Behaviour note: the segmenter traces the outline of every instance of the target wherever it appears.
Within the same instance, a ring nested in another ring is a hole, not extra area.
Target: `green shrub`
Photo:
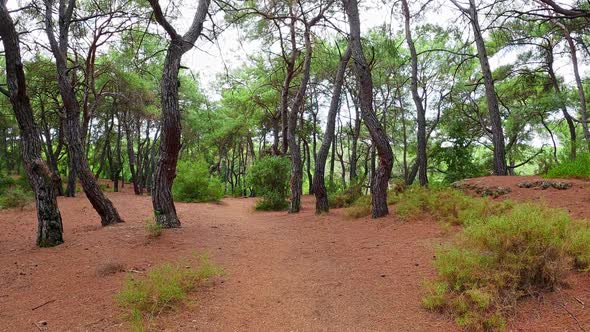
[[[566,212],[535,204],[517,204],[499,214],[495,213],[491,214],[479,206],[474,209],[479,212],[479,219],[470,221],[453,244],[440,248],[437,252],[434,264],[438,272],[439,278],[437,282],[429,284],[427,293],[422,302],[423,306],[431,310],[450,312],[456,317],[456,322],[465,328],[475,330],[496,330],[504,328],[506,313],[510,311],[514,303],[522,296],[551,290],[562,281],[565,274],[574,262],[578,268],[586,268],[590,262],[590,229],[587,224],[572,221]]]
[[[172,190],[175,201],[188,202],[215,202],[223,198],[224,192],[223,184],[216,178],[211,178],[206,163],[202,162],[193,162],[183,161],[178,164],[177,175]]]
[[[21,210],[30,203],[33,202],[34,198],[31,193],[27,192],[20,188],[10,188],[3,193],[0,197],[0,209],[15,208],[20,208]]]
[[[32,192],[32,187],[26,175],[19,175],[14,181],[15,185],[19,188],[26,192]]]
[[[500,214],[510,209],[513,204],[511,201],[494,201],[483,198],[478,198],[469,196],[458,190],[447,188],[430,189],[421,187],[411,187],[403,192],[390,197],[389,202],[396,205],[396,213],[401,219],[405,220],[427,214],[434,216],[439,221],[455,225],[465,225],[482,220],[492,215]]]
[[[247,181],[252,187],[257,195],[263,198],[255,207],[259,210],[283,210],[289,205],[285,198],[288,196],[290,173],[290,162],[287,158],[275,156],[269,156],[255,161],[250,169],[247,177]]]
[[[364,180],[359,180],[353,182],[346,188],[334,193],[329,193],[328,196],[329,204],[330,208],[339,208],[348,207],[355,203],[359,198],[363,196],[363,188]]]
[[[567,159],[562,161],[558,164],[552,166],[547,173],[546,176],[550,178],[590,178],[590,154],[586,153],[583,153],[578,155],[576,159],[574,160]]]
[[[355,200],[353,204],[346,208],[345,212],[348,217],[355,218],[360,218],[365,217],[371,215],[372,210],[371,201],[371,195],[365,195],[367,196],[362,196]]]
[[[0,175],[0,195],[4,194],[6,191],[16,185],[16,184],[15,180],[11,177],[10,176],[6,176]]]
[[[145,230],[147,231],[149,239],[150,238],[156,238],[160,236],[161,236],[163,229],[162,225],[155,222],[155,220],[151,219],[147,219],[145,225]]]
[[[167,263],[152,269],[145,277],[141,278],[129,274],[121,291],[117,294],[116,299],[120,307],[124,309],[134,330],[139,331],[145,330],[145,323],[155,319],[160,313],[171,309],[187,300],[188,294],[204,281],[211,277],[222,275],[223,271],[219,266],[210,262],[207,256],[200,256],[193,262],[188,261],[173,263]],[[191,265],[197,265],[196,269]]]

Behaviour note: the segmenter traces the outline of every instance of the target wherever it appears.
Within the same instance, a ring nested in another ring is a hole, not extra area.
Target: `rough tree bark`
[[[336,117],[340,104],[343,82],[347,66],[351,56],[351,49],[350,43],[340,60],[335,78],[332,96],[327,118],[326,129],[325,128],[324,138],[320,147],[314,169],[313,184],[314,192],[316,200],[316,214],[320,214],[324,212],[329,212],[328,194],[326,189],[324,176],[326,163],[330,148],[334,139]]]
[[[417,113],[417,162],[419,169],[418,175],[420,186],[427,186],[428,182],[427,173],[427,154],[426,119],[425,110],[422,98],[418,91],[418,57],[411,31],[411,16],[407,0],[402,0],[402,9],[405,20],[405,30],[406,40],[410,51],[411,59],[411,82],[410,86],[413,99]]]
[[[27,175],[35,194],[37,212],[38,226],[36,244],[41,247],[51,247],[63,243],[63,231],[61,215],[58,208],[55,189],[53,183],[52,173],[41,157],[41,149],[40,134],[34,121],[33,112],[26,89],[26,79],[20,51],[20,45],[17,31],[4,1],[0,1],[0,37],[4,46],[4,54],[6,66],[6,75],[8,91],[3,91],[9,97],[19,126],[22,142],[22,154]]]
[[[488,109],[491,125],[492,141],[494,149],[494,175],[507,175],[508,169],[506,162],[506,151],[501,117],[499,107],[499,103],[495,91],[494,82],[486,48],[479,21],[475,0],[469,0],[469,8],[465,8],[455,0],[451,0],[457,8],[458,8],[468,17],[472,27],[479,60],[482,72]]]
[[[123,222],[113,204],[102,192],[88,164],[85,154],[85,148],[81,138],[80,125],[80,107],[73,87],[68,78],[67,53],[70,26],[75,5],[75,0],[59,1],[59,42],[55,37],[52,13],[53,9],[53,0],[46,0],[45,29],[56,63],[58,85],[66,113],[65,129],[68,146],[68,152],[71,164],[79,179],[88,199],[101,218],[101,224],[105,226]]]
[[[372,77],[369,66],[363,53],[361,38],[360,23],[357,0],[343,0],[346,12],[349,20],[350,36],[350,42],[352,49],[352,58],[354,61],[354,66],[360,89],[359,94],[361,113],[362,118],[369,131],[373,144],[376,147],[379,158],[379,165],[376,171],[373,175],[373,180],[371,184],[372,204],[372,217],[377,218],[382,217],[388,214],[387,196],[389,177],[390,179],[393,163],[393,153],[387,135],[383,130],[373,110],[373,86]]]
[[[149,0],[155,18],[168,34],[171,40],[167,52],[164,65],[161,85],[162,121],[162,133],[160,143],[160,154],[154,177],[154,184],[152,190],[152,200],[156,223],[165,228],[180,227],[180,221],[177,215],[171,191],[176,172],[177,162],[181,145],[181,128],[178,92],[180,63],[182,56],[191,49],[201,34],[204,22],[207,16],[210,0],[199,0],[197,10],[189,30],[181,37],[164,16],[158,0]]]

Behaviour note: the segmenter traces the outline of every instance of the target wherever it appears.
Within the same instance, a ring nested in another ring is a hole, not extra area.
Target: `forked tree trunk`
[[[190,50],[201,34],[208,10],[210,0],[199,0],[197,11],[188,32],[184,36],[179,35],[166,19],[159,4],[158,0],[149,0],[156,20],[166,31],[171,39],[164,65],[161,86],[162,112],[162,132],[160,142],[160,154],[154,177],[154,185],[152,189],[152,200],[156,223],[165,228],[171,228],[180,227],[181,223],[177,215],[171,191],[176,172],[177,161],[181,145],[181,129],[178,91],[179,87],[179,79],[180,62],[183,54]]]
[[[383,130],[373,110],[373,84],[370,69],[363,52],[361,41],[360,23],[357,0],[344,0],[344,4],[349,21],[350,31],[350,41],[352,49],[352,57],[354,61],[356,75],[360,85],[359,98],[362,118],[369,131],[372,141],[377,150],[379,158],[379,164],[373,178],[371,186],[372,200],[372,217],[375,218],[383,217],[389,213],[388,209],[387,200],[388,184],[393,164],[393,153],[387,135]]]
[[[33,112],[27,92],[25,74],[21,56],[18,35],[11,17],[4,1],[0,3],[0,37],[4,46],[6,69],[6,75],[8,90],[7,94],[10,99],[20,130],[22,141],[22,154],[27,175],[35,194],[37,212],[38,226],[36,244],[41,247],[51,247],[63,243],[63,231],[61,215],[58,208],[55,189],[53,184],[52,173],[41,157],[41,149],[40,134],[34,121]]]
[[[75,91],[68,78],[67,55],[69,29],[75,5],[75,0],[66,1],[60,1],[59,8],[59,42],[55,39],[52,13],[53,9],[53,0],[47,0],[45,17],[46,31],[56,63],[58,85],[66,113],[66,117],[64,129],[68,145],[68,154],[71,159],[70,163],[77,175],[89,201],[101,218],[101,224],[105,226],[123,222],[112,203],[102,192],[88,164],[80,131],[80,106],[76,98]]]
[[[406,40],[410,51],[411,59],[411,82],[410,86],[413,99],[417,113],[417,162],[419,169],[418,175],[420,186],[427,186],[428,182],[427,173],[427,154],[426,119],[425,110],[422,99],[418,91],[418,57],[411,31],[411,16],[407,0],[402,0],[402,9],[405,20],[405,30]]]
[[[329,153],[330,147],[334,139],[336,118],[340,104],[343,82],[347,66],[351,56],[351,48],[349,44],[339,63],[334,83],[333,91],[330,106],[327,117],[326,129],[324,135],[324,139],[320,147],[314,169],[313,184],[314,192],[316,199],[316,214],[320,214],[329,211],[329,202],[324,177],[326,161]]]

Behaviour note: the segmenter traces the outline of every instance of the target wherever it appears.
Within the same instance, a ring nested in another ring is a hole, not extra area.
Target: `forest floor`
[[[0,213],[0,319],[0,331],[116,331],[128,329],[114,298],[124,283],[126,272],[105,275],[96,272],[108,264],[122,264],[125,270],[140,275],[152,266],[205,252],[227,272],[225,276],[216,278],[193,294],[195,303],[164,314],[157,321],[157,328],[169,331],[225,331],[229,330],[286,331],[458,331],[451,318],[424,310],[420,304],[424,282],[435,276],[432,260],[436,246],[452,239],[456,229],[443,229],[436,221],[427,218],[402,223],[393,214],[380,220],[348,219],[341,210],[333,210],[329,215],[315,216],[313,197],[304,197],[302,213],[295,215],[279,212],[255,212],[255,199],[229,198],[218,204],[177,204],[183,228],[165,231],[160,238],[148,239],[143,224],[152,215],[150,198],[126,192],[108,194],[127,223],[102,229],[99,219],[84,196],[58,199],[64,222],[66,243],[56,248],[39,249],[34,246],[36,216],[33,205],[22,210],[5,210]],[[590,285],[590,274],[572,273],[567,278],[567,285],[550,294],[521,301],[507,328],[513,331],[573,331],[590,330]],[[518,183],[532,177],[489,177],[469,180],[492,186],[509,186],[513,191],[505,197],[521,201],[546,201],[550,206],[567,208],[575,218],[590,218],[590,182],[572,180],[574,187],[565,191],[517,188]]]

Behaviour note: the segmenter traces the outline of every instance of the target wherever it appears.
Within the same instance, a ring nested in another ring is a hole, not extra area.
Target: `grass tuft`
[[[590,154],[586,153],[579,154],[575,160],[568,159],[560,162],[560,163],[553,166],[547,171],[546,177],[551,178],[590,178]]]
[[[149,239],[150,238],[157,238],[161,236],[163,231],[163,229],[162,225],[157,223],[154,219],[147,219],[145,223],[145,229],[148,234]]]
[[[206,255],[198,256],[195,262],[187,262],[167,263],[154,268],[143,278],[137,278],[133,275],[129,274],[121,291],[117,294],[116,299],[120,307],[126,311],[128,319],[134,331],[144,331],[147,323],[153,320],[165,311],[174,309],[178,305],[186,301],[190,292],[203,282],[212,277],[223,275],[223,269],[210,261]]]

